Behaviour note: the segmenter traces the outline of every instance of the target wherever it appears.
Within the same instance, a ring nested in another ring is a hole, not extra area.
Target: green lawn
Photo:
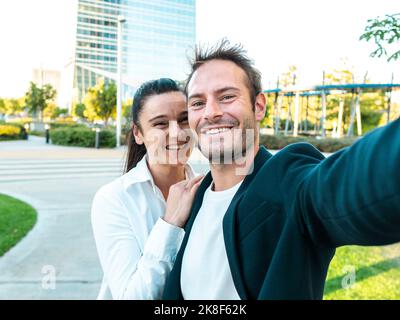
[[[19,200],[2,194],[0,194],[0,256],[1,256],[18,242],[22,238],[26,235],[29,230],[33,227],[37,219],[37,213],[31,206]]]
[[[349,246],[339,248],[330,266],[328,277],[325,287],[324,300],[359,299],[400,299],[400,243],[395,245],[380,247],[367,247]],[[355,275],[355,281],[353,286],[348,286],[347,289],[342,287],[342,282],[346,285],[351,284],[352,275]],[[352,267],[355,273],[352,273]]]

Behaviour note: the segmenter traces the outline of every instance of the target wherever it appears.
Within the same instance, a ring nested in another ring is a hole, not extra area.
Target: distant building
[[[126,21],[123,25],[123,46],[122,72],[125,99],[132,96],[135,89],[140,82],[161,77],[168,77],[178,80],[183,80],[187,72],[187,52],[195,45],[195,0],[78,0],[76,43],[73,79],[75,101],[82,101],[88,89],[96,84],[101,77],[107,80],[116,79],[117,65],[117,50],[118,18],[119,14],[125,17]]]

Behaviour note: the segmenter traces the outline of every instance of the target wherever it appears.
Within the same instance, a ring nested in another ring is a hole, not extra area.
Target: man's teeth
[[[183,148],[185,148],[183,147],[187,144],[182,144],[184,145],[168,145],[166,148],[169,150],[179,150]]]
[[[210,129],[205,131],[205,134],[216,134],[228,131],[231,129],[228,128],[217,128],[213,129]]]

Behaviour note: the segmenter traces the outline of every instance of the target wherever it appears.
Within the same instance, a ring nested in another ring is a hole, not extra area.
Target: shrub
[[[100,147],[110,148],[115,147],[116,147],[116,136],[115,132],[108,130],[103,130],[101,131],[100,132]]]
[[[86,128],[76,127],[78,128],[62,127],[54,130],[50,130],[50,137],[53,144],[69,146],[90,147],[95,147],[95,142],[96,132],[90,129]],[[107,130],[100,131],[100,147],[109,148],[115,147],[116,144],[115,139],[115,133],[111,131]]]
[[[11,137],[16,136],[17,138],[20,134],[21,130],[19,127],[10,125],[0,125],[0,136],[7,137]]]
[[[45,132],[36,130],[31,130],[30,132],[29,130],[29,135],[43,137],[45,137]]]
[[[260,135],[260,145],[263,145],[269,149],[276,150],[281,149],[290,144],[300,142],[307,142],[311,144],[316,147],[319,151],[329,153],[337,151],[350,145],[354,143],[358,138],[343,138],[339,139],[331,138],[319,139],[312,137],[308,137],[302,136],[298,137],[284,136],[264,135]]]
[[[88,127],[84,124],[81,124],[74,122],[61,121],[57,121],[57,122],[50,123],[50,125],[51,129],[66,128],[86,128]]]
[[[0,140],[8,140],[25,139],[26,137],[26,131],[22,125],[16,124],[0,124]]]

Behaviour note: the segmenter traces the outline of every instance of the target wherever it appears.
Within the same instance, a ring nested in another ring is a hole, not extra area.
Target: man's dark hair
[[[246,84],[249,90],[253,108],[255,103],[256,97],[262,90],[261,79],[261,74],[254,66],[253,61],[248,57],[246,52],[241,44],[232,44],[226,39],[221,39],[216,45],[209,47],[203,47],[199,45],[195,47],[194,59],[190,61],[191,71],[186,81],[184,89],[184,92],[187,98],[189,93],[187,91],[188,85],[195,71],[206,62],[213,60],[221,60],[230,61],[234,63],[244,71],[247,77]]]

